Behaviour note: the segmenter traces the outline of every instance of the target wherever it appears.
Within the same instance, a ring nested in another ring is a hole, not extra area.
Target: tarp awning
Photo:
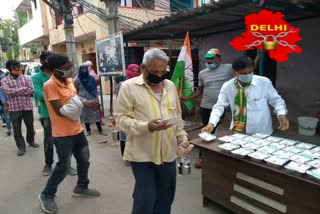
[[[252,0],[223,0],[219,3],[213,4],[171,15],[155,21],[149,22],[141,26],[140,28],[124,33],[124,41],[158,40],[184,38],[186,31],[189,31],[191,37],[202,37],[212,34],[221,33],[234,30],[242,29],[245,27],[244,22],[244,17],[249,14],[256,13],[261,9],[257,3],[253,3]],[[265,9],[273,11],[280,11],[285,15],[285,19],[290,22],[291,21],[303,19],[320,16],[320,0],[264,0],[267,2]]]

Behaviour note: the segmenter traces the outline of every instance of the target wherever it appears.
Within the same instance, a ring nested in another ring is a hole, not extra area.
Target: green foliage
[[[3,37],[1,39],[0,37],[0,42],[2,49],[3,52],[7,52],[8,59],[18,58],[19,56],[19,48],[18,29],[19,29],[18,22],[11,20],[2,20],[0,23],[0,31],[1,29],[3,33]],[[13,50],[13,54],[12,52]]]

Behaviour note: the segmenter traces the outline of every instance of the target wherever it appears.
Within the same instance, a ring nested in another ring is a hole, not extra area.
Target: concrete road
[[[129,214],[132,206],[132,193],[134,181],[130,167],[124,166],[120,156],[119,143],[112,143],[102,144],[98,143],[106,140],[110,141],[111,129],[107,126],[102,127],[109,132],[109,137],[103,137],[99,136],[95,126],[92,126],[93,131],[93,135],[89,137],[91,156],[91,163],[89,175],[91,181],[90,186],[97,189],[102,193],[101,197],[94,199],[81,199],[72,197],[71,193],[76,183],[77,177],[68,176],[59,187],[56,200],[58,204],[60,214]],[[0,214],[38,214],[42,213],[37,198],[48,178],[41,175],[41,171],[44,164],[43,146],[42,142],[43,136],[43,131],[41,126],[37,119],[37,114],[35,110],[35,117],[36,141],[42,146],[39,148],[34,148],[28,147],[24,156],[20,157],[16,155],[17,150],[12,136],[7,137],[5,133],[6,128],[0,128]],[[201,170],[193,168],[191,176],[177,176],[177,188],[175,200],[172,211],[173,214],[196,214],[229,213],[228,211],[216,205],[212,204],[208,207],[202,208],[201,183]],[[191,158],[195,159],[198,151],[194,151]],[[72,164],[75,168],[75,159]]]

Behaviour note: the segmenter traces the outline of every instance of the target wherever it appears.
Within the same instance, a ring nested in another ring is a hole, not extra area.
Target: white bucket
[[[314,136],[316,131],[316,127],[319,120],[317,118],[311,117],[298,117],[298,126],[299,126],[298,130],[299,134],[307,136]]]

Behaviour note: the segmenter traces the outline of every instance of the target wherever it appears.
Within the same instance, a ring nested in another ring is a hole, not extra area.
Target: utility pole
[[[108,32],[109,36],[110,36],[118,32],[118,0],[100,0],[100,1],[105,3],[106,7],[106,14],[110,17],[107,21],[108,28]],[[111,75],[109,75],[110,89],[110,115],[112,118],[113,114],[113,76]],[[100,92],[101,90],[102,92],[102,88],[100,86]],[[103,97],[101,92],[101,98]],[[103,104],[103,98],[102,100],[102,106]],[[104,109],[103,112],[104,114]]]
[[[77,56],[75,39],[74,34],[73,18],[72,11],[73,9],[71,3],[70,5],[70,0],[57,0],[57,4],[53,4],[50,0],[43,0],[45,3],[57,13],[64,18],[64,28],[65,36],[66,40],[67,54],[69,58],[73,63],[75,70],[78,70],[79,65]]]
[[[57,2],[61,2],[61,10],[63,15],[64,23],[64,29],[66,41],[67,53],[68,56],[71,60],[73,62],[74,68],[77,72],[79,65],[77,56],[76,45],[74,34],[73,18],[72,11],[73,10],[72,5],[71,5],[69,0],[60,0]]]

